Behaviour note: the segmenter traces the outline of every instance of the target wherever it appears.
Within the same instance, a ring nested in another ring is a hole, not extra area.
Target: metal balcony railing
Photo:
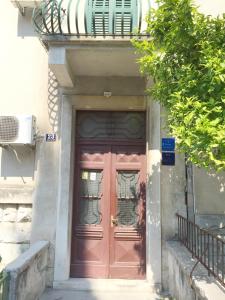
[[[209,275],[213,275],[224,287],[225,285],[225,242],[224,235],[218,232],[217,233],[209,231],[208,229],[203,229],[194,223],[190,221],[178,214],[177,213],[178,225],[178,239],[192,254],[208,271]]]
[[[150,8],[150,0],[44,0],[38,7],[33,10],[33,23],[36,30],[39,34],[48,36],[57,35],[68,35],[80,37],[84,36],[88,37],[92,36],[94,37],[101,36],[105,37],[109,36],[118,37],[141,35],[142,36],[146,35],[146,26],[145,17]]]

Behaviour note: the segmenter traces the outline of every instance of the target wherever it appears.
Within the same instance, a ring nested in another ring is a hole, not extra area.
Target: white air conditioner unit
[[[0,144],[17,144],[19,145],[23,144],[34,145],[35,141],[34,137],[36,126],[36,119],[34,116],[30,115],[16,115],[14,116],[0,116]]]

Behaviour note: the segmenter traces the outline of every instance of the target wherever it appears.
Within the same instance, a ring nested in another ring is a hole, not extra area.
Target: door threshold
[[[65,281],[54,281],[53,284],[53,288],[56,289],[67,289],[81,291],[94,291],[92,290],[101,291],[140,291],[144,292],[151,291],[155,290],[154,284],[153,284],[147,280],[143,280],[121,279],[102,279],[82,278],[71,278]]]

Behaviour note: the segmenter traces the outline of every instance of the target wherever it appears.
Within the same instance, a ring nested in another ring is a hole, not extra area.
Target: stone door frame
[[[146,203],[146,278],[150,285],[161,287],[161,207],[160,184],[160,162],[161,158],[160,151],[160,105],[147,98],[140,96],[112,96],[109,100],[102,96],[62,95],[61,104],[61,130],[59,155],[60,159],[59,164],[59,173],[56,230],[55,253],[54,276],[54,284],[55,286],[62,282],[69,280],[70,268],[71,244],[71,238],[73,191],[73,179],[75,144],[75,132],[73,129],[75,126],[76,110],[132,110],[147,110],[146,118],[147,128],[146,144],[147,166]]]

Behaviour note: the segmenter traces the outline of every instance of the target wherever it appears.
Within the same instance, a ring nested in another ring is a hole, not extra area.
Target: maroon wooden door
[[[145,170],[145,146],[131,146],[125,145],[123,146],[112,146],[112,170],[111,185],[112,189],[111,194],[111,207],[110,212],[111,216],[110,237],[110,258],[109,273],[111,278],[144,278],[145,274],[145,189],[145,183],[146,179]]]
[[[73,215],[72,236],[71,261],[71,277],[114,278],[145,278],[145,179],[145,147],[143,140],[122,138],[118,139],[113,139],[111,134],[110,138],[106,136],[102,137],[92,132],[93,123],[88,128],[78,122],[77,126],[84,127],[84,131],[87,136],[83,137],[82,133],[78,132],[76,151]],[[83,122],[90,122],[90,116],[86,116],[84,112],[79,115]],[[122,120],[123,116],[122,113],[115,121]],[[115,119],[115,115],[110,118]],[[107,130],[107,135],[111,129]],[[102,135],[102,127],[100,131]]]
[[[71,259],[71,277],[85,277],[108,278],[108,269],[109,259],[108,255],[109,251],[108,233],[109,221],[107,217],[109,213],[110,194],[108,190],[110,174],[110,166],[109,147],[92,145],[77,146],[76,164],[74,197],[73,214],[72,240]]]

